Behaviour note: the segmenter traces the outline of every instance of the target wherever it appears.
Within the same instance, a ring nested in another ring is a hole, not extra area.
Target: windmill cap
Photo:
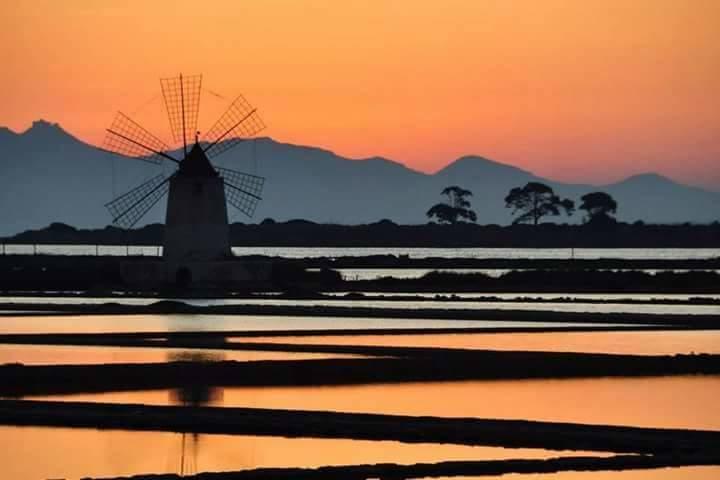
[[[186,157],[180,162],[179,171],[180,175],[197,176],[218,176],[217,172],[208,159],[203,150],[197,142],[194,145]]]

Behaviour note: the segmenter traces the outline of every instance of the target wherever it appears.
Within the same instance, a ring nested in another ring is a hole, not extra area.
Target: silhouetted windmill
[[[213,166],[209,159],[218,156],[261,131],[265,126],[257,112],[242,96],[237,97],[200,140],[197,128],[202,76],[180,76],[161,80],[161,88],[174,142],[183,142],[183,155],[181,159],[174,158],[168,145],[123,113],[118,112],[106,135],[103,149],[124,156],[159,164],[167,159],[178,166],[170,175],[160,174],[106,204],[115,225],[131,229],[168,191],[163,258],[175,261],[204,261],[220,259],[231,256],[226,202],[251,218],[261,197],[265,179],[255,175]],[[193,145],[188,149],[189,137]]]

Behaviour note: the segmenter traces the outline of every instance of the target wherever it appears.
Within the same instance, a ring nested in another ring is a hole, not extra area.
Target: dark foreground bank
[[[41,395],[202,387],[250,386],[255,387],[356,385],[361,384],[514,379],[543,379],[654,376],[702,374],[720,375],[720,355],[699,354],[663,356],[598,354],[554,352],[487,351],[438,348],[346,346],[250,343],[229,345],[228,350],[305,352],[366,355],[371,358],[257,361],[177,362],[142,364],[67,365],[34,365],[8,364],[0,366],[0,396],[13,397]],[[192,344],[184,343],[182,348],[192,348]]]
[[[465,223],[446,225],[432,223],[419,225],[399,225],[387,220],[364,225],[321,224],[303,220],[280,222],[268,220],[258,224],[234,223],[230,227],[231,244],[235,246],[339,247],[410,247],[449,248],[470,247],[551,248],[720,248],[720,222],[704,225],[682,224],[664,225],[615,223],[570,225],[545,224],[500,226]],[[43,229],[26,231],[4,239],[5,243],[47,244],[162,245],[165,225],[155,224],[136,229],[126,230],[110,226],[102,229],[79,229],[60,223],[54,223]]]
[[[122,315],[155,314],[284,316],[405,319],[462,320],[522,322],[605,324],[648,326],[648,325],[711,330],[720,328],[720,314],[671,314],[568,312],[541,310],[457,309],[421,308],[387,308],[383,307],[276,305],[269,304],[196,306],[177,301],[161,301],[146,305],[134,305],[114,303],[93,304],[57,303],[4,303],[0,302],[0,318],[4,315],[18,316],[27,315]]]
[[[499,476],[509,474],[540,474],[544,473],[643,470],[688,466],[707,466],[720,464],[720,455],[700,454],[698,455],[620,455],[608,457],[563,457],[540,460],[451,461],[430,464],[399,465],[393,464],[338,466],[330,466],[315,468],[265,468],[231,472],[201,473],[193,476],[169,474],[150,474],[100,479],[95,480],[179,480],[181,478],[189,478],[197,480],[272,480],[287,478],[303,480],[336,480],[340,478],[347,480],[388,479],[403,479],[437,477],[472,477]]]
[[[409,443],[443,443],[514,448],[539,448],[555,450],[570,450],[677,455],[720,454],[720,432],[691,430],[592,425],[515,420],[497,420],[466,418],[419,417],[391,415],[268,409],[132,405],[76,402],[20,401],[4,400],[0,402],[0,424],[89,428],[98,428],[248,435],[376,440],[391,440]]]

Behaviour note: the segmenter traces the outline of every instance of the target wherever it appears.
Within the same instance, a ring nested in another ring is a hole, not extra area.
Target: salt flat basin
[[[595,293],[573,292],[513,292],[509,293],[483,292],[394,292],[362,291],[363,295],[391,297],[410,296],[426,298],[433,298],[437,296],[448,297],[454,297],[466,300],[480,300],[492,297],[502,300],[514,300],[526,298],[547,300],[562,299],[570,299],[582,302],[582,300],[600,301],[615,301],[615,303],[623,303],[629,301],[643,301],[650,302],[658,300],[688,301],[692,299],[715,300],[720,300],[720,294],[682,293]],[[354,292],[323,292],[324,295],[341,297]],[[23,297],[13,297],[19,299]]]
[[[367,280],[376,280],[381,278],[388,277],[399,279],[418,279],[431,272],[437,272],[461,274],[482,274],[490,277],[497,278],[508,273],[515,271],[529,271],[538,269],[520,268],[506,268],[502,269],[496,268],[359,268],[339,268],[334,270],[339,272],[344,280],[350,281]],[[660,273],[683,273],[700,271],[718,273],[720,271],[711,269],[703,270],[675,269],[647,269],[643,268],[627,269],[607,269],[603,268],[596,271],[627,272],[631,271],[640,272],[652,275]],[[319,268],[309,268],[308,271],[319,271]]]
[[[682,467],[646,470],[613,471],[593,472],[566,472],[547,474],[517,474],[503,475],[501,479],[516,480],[687,480],[715,480],[720,478],[720,466],[700,466],[698,467]],[[468,479],[474,477],[435,477],[439,480],[455,480]],[[475,477],[479,480],[486,477]]]
[[[601,353],[644,355],[667,355],[697,353],[720,354],[720,330],[700,331],[676,331],[559,332],[505,333],[461,333],[377,335],[329,335],[298,337],[254,337],[253,342],[348,345],[390,346],[409,347],[431,347],[500,350]],[[230,341],[240,342],[244,339],[231,337]]]
[[[19,480],[35,480],[45,478],[114,477],[145,473],[178,473],[181,460],[183,438],[181,433],[27,427],[12,427],[0,426],[0,457],[4,478]],[[544,458],[575,455],[600,455],[596,453],[564,451],[560,452],[537,449],[513,449],[435,444],[407,444],[391,441],[377,441],[240,436],[202,434],[197,436],[186,435],[186,466],[194,463],[196,471],[223,471],[271,467],[317,467],[325,465],[346,465],[380,463],[409,464],[450,460],[479,460],[521,458]]]
[[[352,318],[346,317],[268,316],[240,315],[195,315],[183,314],[93,315],[74,315],[0,316],[0,333],[83,333],[213,331],[304,330],[360,329],[447,328],[555,328],[565,326],[614,326],[617,324],[589,324],[573,322],[559,323],[520,321],[435,320],[423,319]]]
[[[581,292],[511,292],[507,293],[497,292],[399,292],[361,291],[364,295],[389,297],[410,296],[429,298],[433,298],[437,296],[450,296],[469,300],[493,297],[503,300],[521,299],[525,297],[536,299],[563,299],[616,300],[619,304],[626,300],[635,301],[671,300],[680,301],[688,301],[694,298],[712,300],[720,300],[720,294],[696,293],[589,293]],[[74,295],[60,295],[50,293],[40,296],[0,296],[0,302],[5,303],[46,304],[94,304],[117,303],[128,305],[148,305],[163,300],[176,301],[198,306],[231,305],[244,304],[245,298],[185,298],[116,296],[104,297],[91,297],[78,294]],[[322,292],[327,296],[340,297],[353,292],[345,291],[338,292]],[[282,292],[266,292],[256,294],[267,299],[276,297]]]
[[[224,406],[390,414],[418,416],[496,418],[501,419],[529,419],[542,421],[656,427],[720,430],[720,411],[717,407],[717,399],[720,394],[720,376],[699,376],[627,378],[598,378],[594,379],[473,381],[314,387],[244,387],[220,388],[216,390],[217,406]],[[160,389],[143,391],[27,397],[31,399],[163,405],[175,405],[177,396],[172,390]]]
[[[233,247],[232,251],[235,256],[262,255],[288,258],[351,257],[378,255],[406,255],[410,258],[474,258],[497,259],[598,259],[603,258],[626,259],[707,259],[720,257],[720,249],[714,248],[480,248],[476,247],[460,248],[388,247]],[[154,245],[135,246],[117,245],[39,245],[5,244],[4,252],[8,254],[103,255],[161,256],[163,247]]]
[[[122,347],[64,346],[44,345],[0,345],[0,365],[10,363],[21,363],[26,365],[87,364],[148,363],[163,363],[171,361],[188,360],[219,361],[223,360],[240,361],[290,360],[300,360],[338,358],[363,358],[359,355],[292,352],[239,351],[212,349],[147,348]]]
[[[636,304],[610,303],[581,303],[545,302],[541,303],[531,302],[474,301],[442,301],[430,300],[414,301],[410,300],[314,299],[301,300],[272,298],[274,299],[248,299],[238,300],[238,304],[245,305],[315,306],[322,307],[338,307],[416,309],[460,310],[504,310],[545,311],[587,313],[613,313],[664,314],[720,314],[720,305],[694,305]]]

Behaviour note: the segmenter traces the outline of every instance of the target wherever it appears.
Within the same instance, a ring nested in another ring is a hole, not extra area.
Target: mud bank
[[[339,478],[347,480],[364,480],[372,478],[393,478],[402,479],[436,477],[472,477],[495,476],[510,474],[556,473],[574,471],[579,472],[637,470],[643,470],[687,466],[704,466],[720,464],[720,455],[619,455],[605,458],[585,457],[564,457],[539,460],[454,461],[408,465],[385,464],[342,466],[330,466],[315,468],[267,468],[230,472],[202,473],[192,476],[182,476],[171,474],[149,474],[121,477],[83,480],[179,480],[185,478],[200,480],[275,480],[279,478],[290,478],[304,480],[335,480]]]
[[[105,315],[169,314],[216,315],[293,316],[406,319],[467,320],[490,320],[555,323],[587,323],[682,326],[703,329],[720,329],[720,315],[696,314],[668,314],[662,315],[638,313],[561,312],[542,310],[452,309],[422,308],[385,308],[333,306],[269,305],[230,305],[196,306],[176,301],[159,301],[149,305],[131,305],[114,303],[94,304],[24,303],[0,303],[0,311],[4,311],[3,315],[23,315],[40,314]]]
[[[5,397],[176,388],[188,386],[318,386],[476,380],[660,376],[698,374],[720,375],[720,355],[635,356],[631,355],[466,350],[426,348],[261,344],[238,345],[237,349],[334,353],[353,353],[361,355],[383,355],[376,358],[260,361],[176,362],[145,364],[128,364],[29,366],[10,364],[0,366],[0,395]]]
[[[7,425],[23,425],[210,433],[296,437],[359,439],[370,440],[391,440],[409,443],[438,443],[560,450],[574,450],[668,455],[720,454],[720,432],[691,430],[592,425],[516,420],[498,420],[466,418],[414,417],[410,416],[271,409],[155,406],[74,402],[18,401],[4,400],[0,402],[0,423]]]

